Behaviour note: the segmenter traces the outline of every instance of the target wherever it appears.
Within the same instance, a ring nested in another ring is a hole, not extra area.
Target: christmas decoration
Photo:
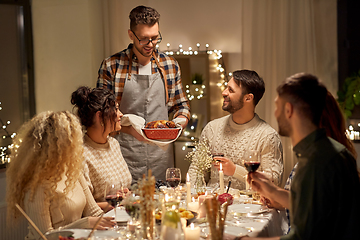
[[[13,146],[12,142],[11,144],[3,146],[0,146],[0,168],[4,168],[9,161],[10,163],[10,159],[9,157],[10,151]],[[3,131],[4,133],[1,138],[2,138],[3,141],[10,142],[5,140],[8,140],[12,139],[15,137],[16,133],[14,133],[10,134],[7,129],[8,126],[11,122],[9,120],[5,122],[0,118],[0,127],[1,127],[0,131]],[[0,101],[0,111],[2,110],[1,103]]]

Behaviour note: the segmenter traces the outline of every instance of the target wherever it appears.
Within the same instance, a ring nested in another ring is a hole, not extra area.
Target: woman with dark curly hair
[[[83,136],[80,123],[77,117],[67,111],[59,112],[48,111],[39,114],[22,126],[14,140],[14,148],[11,155],[11,161],[6,173],[8,222],[13,222],[21,215],[14,204],[19,204],[34,222],[39,229],[43,233],[62,228],[92,228],[103,211],[99,207],[94,200],[82,174],[83,166]],[[102,229],[116,225],[110,217],[104,217],[97,228]],[[27,239],[38,239],[41,237],[30,224]]]
[[[84,151],[85,163],[84,174],[91,192],[99,206],[104,209],[107,205],[104,196],[105,189],[107,185],[116,183],[118,189],[130,187],[132,180],[131,174],[121,152],[119,142],[114,138],[108,135],[112,132],[120,131],[121,127],[121,118],[123,115],[119,110],[118,103],[116,103],[114,94],[106,89],[96,88],[92,89],[86,86],[82,86],[72,93],[71,102],[76,107],[78,115],[82,124],[86,129],[84,140]]]

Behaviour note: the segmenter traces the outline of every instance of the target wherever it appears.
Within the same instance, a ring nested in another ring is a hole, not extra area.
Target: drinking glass
[[[116,220],[116,209],[119,204],[123,199],[123,193],[121,184],[118,183],[118,184],[111,182],[109,183],[107,183],[105,187],[105,194],[104,192],[105,199],[108,203],[110,205],[114,208],[115,222]],[[114,227],[117,228],[117,225]]]
[[[180,183],[181,181],[181,173],[180,168],[168,168],[166,171],[166,177],[167,185],[175,189]]]
[[[260,152],[256,150],[247,150],[244,154],[243,159],[243,163],[246,169],[249,173],[251,172],[255,172],[259,167],[261,163],[261,159]],[[251,183],[249,186],[249,189],[252,193],[252,188]]]

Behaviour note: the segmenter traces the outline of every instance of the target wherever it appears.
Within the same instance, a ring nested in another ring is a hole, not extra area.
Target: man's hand
[[[222,165],[222,169],[225,175],[232,176],[233,176],[235,172],[236,166],[232,161],[227,158],[223,157],[214,157],[215,160],[219,160],[213,163],[212,163],[214,167],[220,170],[220,162]]]
[[[277,187],[265,174],[258,172],[252,172],[250,173],[249,174],[248,181],[251,185],[254,190],[258,192],[263,196],[271,200],[273,200],[271,197],[273,192],[276,191]]]
[[[188,123],[188,119],[184,116],[180,115],[178,116],[177,117],[173,119],[173,121],[175,124],[179,123],[184,130]]]

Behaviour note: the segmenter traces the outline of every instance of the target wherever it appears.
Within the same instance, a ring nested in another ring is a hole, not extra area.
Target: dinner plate
[[[108,240],[118,239],[122,237],[122,235],[119,231],[112,229],[108,229],[110,230],[95,230],[92,236],[93,236],[93,239],[110,239]],[[77,240],[77,238],[84,238],[88,237],[91,231],[92,230],[86,229],[72,229],[70,230],[74,232],[74,236]]]
[[[125,210],[121,208],[117,208],[116,211],[116,219],[115,217],[116,222],[120,223],[127,222],[131,217],[127,214]],[[106,217],[114,217],[114,210],[112,210],[110,211],[103,215]]]
[[[66,237],[73,236],[74,234],[74,232],[73,231],[63,230],[58,230],[60,231],[55,231],[45,234],[46,238],[49,240],[59,240],[59,236]]]
[[[249,230],[257,232],[259,232],[263,229],[267,222],[267,221],[263,222],[250,222],[238,223],[237,226],[242,227]]]
[[[256,204],[233,204],[228,207],[228,210],[231,211],[238,213],[245,213],[258,214],[267,212],[270,210],[265,206],[264,206]]]
[[[237,236],[238,237],[247,235],[249,232],[250,231],[245,228],[236,226],[225,226],[224,233],[229,234],[233,236]],[[201,237],[207,238],[207,237],[210,232],[210,231],[209,227],[205,227],[207,228],[202,229]]]

